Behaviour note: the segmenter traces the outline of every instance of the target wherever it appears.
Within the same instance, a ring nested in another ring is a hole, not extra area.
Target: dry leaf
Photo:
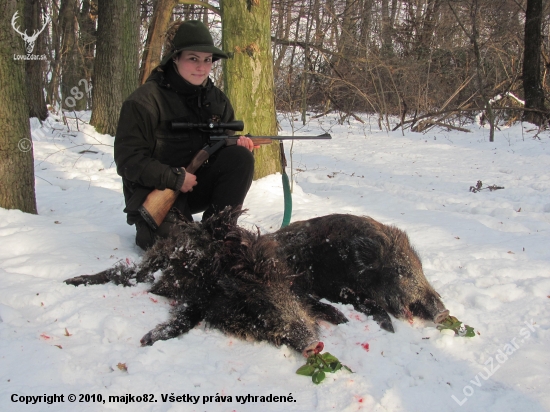
[[[121,371],[127,372],[127,367],[125,363],[118,363],[117,366]]]

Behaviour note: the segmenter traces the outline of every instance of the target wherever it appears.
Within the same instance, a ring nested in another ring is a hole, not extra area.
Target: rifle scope
[[[226,129],[236,131],[242,131],[244,128],[244,122],[240,120],[237,120],[229,122],[219,122],[197,123],[175,122],[170,123],[173,130],[183,130],[196,129],[218,131]]]

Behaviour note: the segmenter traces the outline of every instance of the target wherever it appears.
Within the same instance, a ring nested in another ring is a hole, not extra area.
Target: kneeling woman
[[[184,166],[189,164],[194,156],[208,142],[208,135],[198,130],[171,130],[171,121],[205,123],[210,121],[225,122],[234,120],[234,111],[226,95],[214,85],[209,76],[214,61],[229,57],[214,45],[212,37],[205,25],[199,21],[185,21],[179,26],[172,41],[173,47],[143,85],[130,95],[122,106],[114,146],[114,154],[118,174],[122,176],[128,224],[136,224],[136,244],[143,249],[150,248],[158,238],[167,237],[181,215],[192,222],[192,214],[203,212],[203,220],[226,207],[242,205],[251,184],[254,170],[253,143],[249,138],[241,136],[235,146],[226,147],[218,151],[194,174],[186,172]],[[171,211],[157,230],[152,230],[137,211],[152,190],[166,188],[182,192],[174,204],[175,210]]]

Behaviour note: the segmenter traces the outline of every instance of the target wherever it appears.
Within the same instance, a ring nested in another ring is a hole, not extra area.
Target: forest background
[[[2,90],[0,105],[0,182],[0,206],[34,212],[34,186],[32,151],[21,151],[21,136],[29,136],[28,117],[46,119],[49,111],[60,114],[70,111],[92,110],[90,122],[98,132],[114,135],[120,107],[125,98],[145,80],[167,48],[166,33],[174,20],[198,19],[208,25],[231,58],[214,72],[214,79],[228,94],[240,117],[257,134],[276,134],[275,111],[299,112],[304,120],[308,111],[321,115],[336,111],[342,123],[350,118],[361,121],[365,114],[377,116],[379,128],[388,130],[406,126],[421,133],[435,126],[461,129],[461,124],[481,115],[489,124],[491,141],[499,122],[511,123],[523,119],[544,127],[548,119],[550,48],[550,2],[546,0],[279,0],[230,0],[206,2],[190,0],[0,0],[3,21],[0,27],[0,75]],[[259,177],[278,170],[278,152],[276,147],[259,164],[275,160]]]

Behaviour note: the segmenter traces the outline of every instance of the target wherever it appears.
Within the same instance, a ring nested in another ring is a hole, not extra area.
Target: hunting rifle
[[[202,124],[178,122],[172,122],[171,126],[173,130],[184,130],[197,129],[210,134],[210,143],[206,145],[194,156],[189,165],[185,168],[186,172],[194,174],[200,166],[206,162],[211,155],[223,147],[237,144],[238,137],[220,134],[225,130],[240,131],[244,130],[244,121],[235,121],[229,122],[211,122]],[[180,191],[175,191],[167,188],[163,190],[154,189],[147,197],[142,205],[138,210],[144,219],[152,229],[156,230],[161,224],[179,195]],[[331,135],[327,133],[317,136],[255,136],[247,135],[253,142],[255,146],[270,144],[275,140],[279,141],[286,140],[303,140],[332,139]]]

